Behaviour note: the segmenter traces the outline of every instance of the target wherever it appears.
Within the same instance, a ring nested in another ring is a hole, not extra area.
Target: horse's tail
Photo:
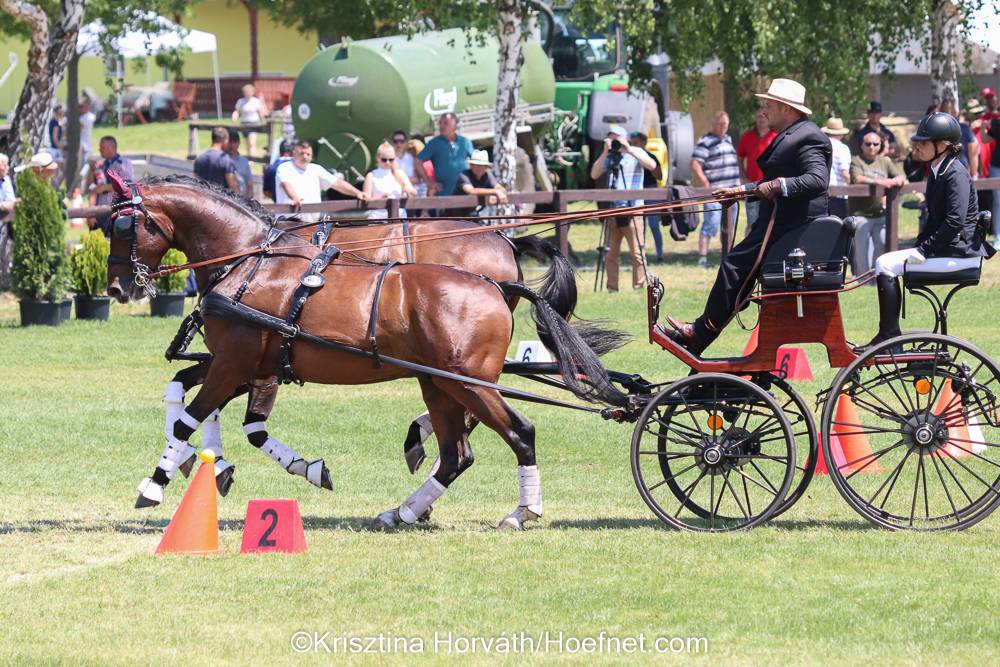
[[[527,255],[542,261],[549,261],[550,268],[532,284],[543,298],[547,301],[561,318],[567,320],[572,316],[576,306],[578,297],[575,272],[572,265],[554,244],[535,235],[526,235],[513,238],[512,242],[518,255]]]
[[[562,379],[572,393],[588,401],[597,401],[616,406],[624,406],[627,401],[627,396],[616,389],[594,350],[590,347],[573,326],[559,316],[549,303],[537,293],[522,283],[504,282],[499,284],[506,295],[524,298],[532,303],[532,314],[538,334],[543,344],[555,354]]]

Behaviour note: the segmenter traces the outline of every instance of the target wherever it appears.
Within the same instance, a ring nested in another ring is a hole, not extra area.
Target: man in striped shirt
[[[716,189],[739,186],[740,176],[738,157],[731,139],[727,133],[729,128],[729,116],[723,111],[718,111],[712,118],[712,131],[702,137],[694,150],[690,166],[696,186]],[[710,239],[718,233],[722,217],[722,206],[717,202],[705,206],[698,246],[699,258],[699,267],[708,268],[707,257]],[[732,225],[735,208],[729,208],[728,223]]]

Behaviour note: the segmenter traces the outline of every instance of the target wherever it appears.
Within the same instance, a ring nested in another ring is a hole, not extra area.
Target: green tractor
[[[292,95],[292,113],[297,136],[314,142],[316,161],[357,181],[372,167],[376,147],[397,128],[429,137],[435,134],[437,116],[452,111],[459,119],[461,132],[479,146],[490,147],[494,136],[493,113],[496,96],[498,46],[495,39],[471,40],[459,29],[421,33],[412,37],[395,36],[343,42],[324,49],[308,61],[297,78]],[[656,103],[647,96],[630,94],[624,68],[623,37],[617,25],[605,34],[583,34],[567,20],[567,10],[552,10],[539,2],[533,38],[525,42],[518,113],[518,191],[589,186],[589,160],[612,122],[656,136],[661,135]]]

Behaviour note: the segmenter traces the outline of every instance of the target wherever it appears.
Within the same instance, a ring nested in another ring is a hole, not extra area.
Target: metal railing
[[[396,217],[402,207],[411,212],[430,210],[443,211],[474,208],[486,204],[486,197],[464,195],[458,196],[388,199],[360,202],[353,199],[332,200],[314,204],[305,204],[298,210],[303,213],[344,213],[386,209],[388,217]],[[620,200],[625,197],[647,201],[662,201],[670,198],[670,190],[657,188],[626,191],[601,189],[579,190],[557,190],[550,192],[510,193],[507,199],[512,203],[550,206],[554,212],[563,213],[568,211],[569,204],[581,201],[604,203]],[[880,197],[884,195],[886,199],[886,249],[890,251],[898,249],[899,211],[902,195],[926,191],[926,183],[920,182],[893,188],[883,188],[873,185],[834,186],[829,189],[830,196],[869,197]],[[110,213],[109,207],[69,209],[68,213],[71,218],[96,217]],[[977,190],[1000,191],[1000,177],[974,181]],[[556,232],[560,248],[564,253],[568,252],[568,225],[559,225]],[[274,213],[290,213],[295,210],[289,204],[264,204],[264,208]],[[722,248],[731,247],[732,229],[727,225],[722,225]],[[691,188],[692,196],[711,195],[712,188]]]

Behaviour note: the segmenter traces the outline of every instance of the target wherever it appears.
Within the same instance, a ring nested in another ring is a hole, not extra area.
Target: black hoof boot
[[[178,469],[182,473],[185,478],[189,477],[197,458],[195,454],[192,454],[189,458],[180,465]]]
[[[330,472],[328,468],[324,465],[321,474],[321,488],[329,490],[333,490],[332,480]]]
[[[415,474],[419,469],[426,458],[425,451],[422,444],[418,443],[405,451],[404,456],[406,463],[411,474]]]
[[[218,492],[222,497],[227,496],[234,482],[234,478],[235,466],[231,465],[216,475],[216,484]]]

